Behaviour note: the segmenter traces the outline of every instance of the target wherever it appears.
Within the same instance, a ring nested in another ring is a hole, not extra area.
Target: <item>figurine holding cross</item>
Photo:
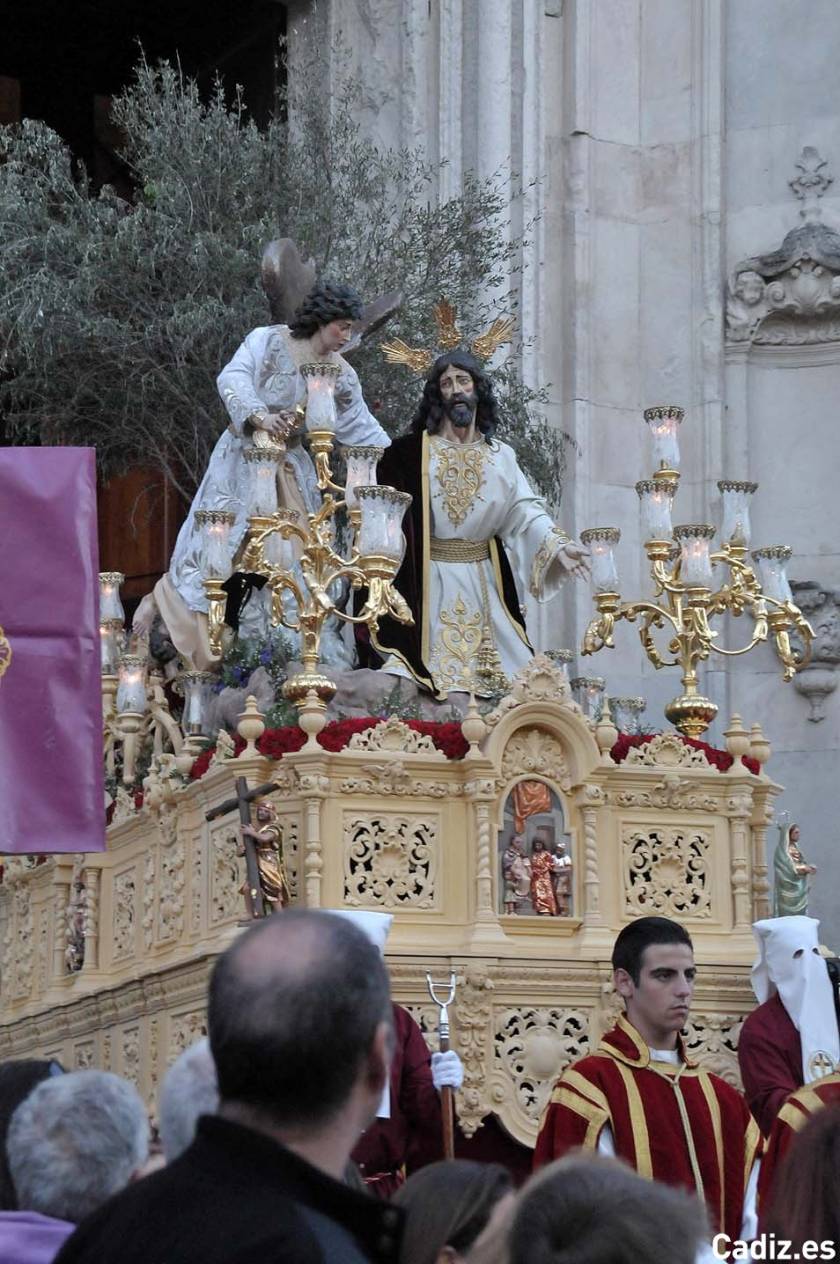
[[[279,787],[276,782],[267,782],[249,790],[246,777],[237,777],[235,783],[236,797],[226,800],[205,814],[207,820],[212,821],[238,807],[246,864],[246,880],[243,890],[248,920],[256,920],[268,915],[264,896],[259,853],[259,831],[254,830],[251,821],[251,803]]]

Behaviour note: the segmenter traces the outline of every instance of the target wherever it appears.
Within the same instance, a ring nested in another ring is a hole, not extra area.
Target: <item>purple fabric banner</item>
[[[95,462],[92,448],[0,448],[0,694],[0,854],[25,853],[84,852],[104,850],[103,742],[98,611],[98,561]]]

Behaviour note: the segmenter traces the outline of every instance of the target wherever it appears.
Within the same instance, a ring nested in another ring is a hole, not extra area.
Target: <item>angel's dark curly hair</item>
[[[464,369],[472,375],[477,399],[476,426],[489,443],[499,421],[497,405],[493,392],[492,382],[477,359],[467,351],[456,350],[439,357],[434,363],[427,378],[419,406],[411,422],[411,433],[418,434],[427,429],[432,435],[439,430],[444,414],[442,399],[439,387],[440,378],[450,366]]]
[[[289,326],[290,336],[297,339],[310,338],[320,328],[336,320],[359,320],[362,312],[362,300],[357,291],[349,285],[340,285],[325,280],[318,283],[310,292],[295,313]]]

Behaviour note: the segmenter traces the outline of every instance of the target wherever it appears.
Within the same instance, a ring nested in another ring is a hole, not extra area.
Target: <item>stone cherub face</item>
[[[764,296],[765,288],[765,281],[756,271],[748,270],[739,274],[736,281],[735,290],[737,295],[748,306],[756,306]]]

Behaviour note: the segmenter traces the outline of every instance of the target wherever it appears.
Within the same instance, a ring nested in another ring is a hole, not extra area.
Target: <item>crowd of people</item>
[[[390,918],[291,909],[248,928],[216,961],[208,987],[208,1036],[186,1050],[170,1068],[160,1089],[158,1145],[136,1087],[113,1073],[91,1069],[66,1072],[55,1060],[0,1064],[0,1260],[5,1264],[241,1264],[254,1259],[349,1264],[692,1264],[717,1258],[745,1259],[762,1244],[756,1258],[788,1258],[833,1259],[840,1240],[840,1107],[835,990],[817,943],[817,924],[806,916],[771,919],[755,926],[761,952],[753,975],[761,1005],[746,1022],[739,1052],[746,1095],[692,1061],[682,1039],[696,982],[693,947],[685,928],[663,917],[641,917],[621,930],[613,949],[614,985],[625,1011],[595,1050],[564,1070],[553,1089],[538,1132],[534,1173],[519,1190],[502,1163],[436,1158],[432,1136],[441,1126],[440,1088],[460,1086],[462,1070],[457,1054],[430,1055],[412,1018],[391,999],[383,952]]]

